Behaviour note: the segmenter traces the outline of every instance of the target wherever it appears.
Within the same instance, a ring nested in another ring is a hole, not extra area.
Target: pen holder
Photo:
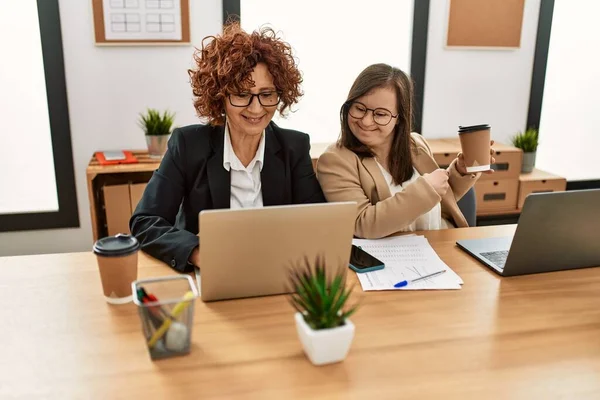
[[[190,353],[190,348],[194,311],[195,300],[198,296],[198,292],[190,276],[186,275],[172,276],[137,280],[132,283],[132,289],[134,302],[138,307],[139,314],[141,319],[143,332],[151,359],[156,360]]]

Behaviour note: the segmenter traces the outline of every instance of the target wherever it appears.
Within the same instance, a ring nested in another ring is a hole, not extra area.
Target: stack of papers
[[[360,247],[384,263],[386,268],[380,270],[363,273],[356,273],[364,291],[391,290],[426,290],[461,289],[462,279],[440,259],[424,236],[410,235],[373,240],[361,239],[353,239],[353,244]],[[394,285],[404,280],[408,281],[437,272],[443,270],[447,272],[417,282],[411,283],[401,288],[395,288]]]

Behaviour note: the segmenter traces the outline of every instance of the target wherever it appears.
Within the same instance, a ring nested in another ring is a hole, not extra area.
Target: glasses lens
[[[260,103],[264,106],[273,106],[278,104],[279,103],[280,97],[278,93],[276,92],[263,92],[258,95],[259,97]]]
[[[230,97],[230,101],[233,106],[241,106],[243,107],[248,106],[252,97],[249,93],[242,93],[238,94],[231,94]]]
[[[352,103],[350,106],[349,110],[349,114],[354,118],[360,119],[363,118],[367,111],[366,107],[359,103]]]
[[[374,122],[380,125],[387,125],[390,121],[392,117],[391,113],[389,111],[382,109],[375,109],[373,113]]]

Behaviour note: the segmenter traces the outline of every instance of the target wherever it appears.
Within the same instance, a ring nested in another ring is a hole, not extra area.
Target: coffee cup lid
[[[459,131],[458,129],[459,134],[462,133],[472,132],[477,131],[483,130],[490,129],[490,125],[488,124],[480,124],[482,125],[463,126],[459,126]]]
[[[134,237],[128,234],[122,234],[120,233],[114,236],[111,236],[100,239],[93,245],[93,252],[98,255],[106,257],[115,257],[128,255],[133,253],[138,250],[140,246],[138,240]]]

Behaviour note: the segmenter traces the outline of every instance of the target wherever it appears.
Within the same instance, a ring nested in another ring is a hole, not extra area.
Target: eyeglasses
[[[368,108],[363,104],[359,102],[353,102],[349,104],[349,113],[353,118],[358,119],[363,119],[370,110],[373,114],[373,119],[375,123],[381,126],[388,125],[393,118],[397,118],[399,114],[394,115],[388,110],[384,108],[378,108],[372,109]]]
[[[256,94],[249,93],[229,94],[229,101],[232,106],[237,107],[246,107],[250,105],[255,97],[257,97],[260,104],[264,107],[269,107],[276,106],[280,101],[280,92],[274,91],[267,91]]]

